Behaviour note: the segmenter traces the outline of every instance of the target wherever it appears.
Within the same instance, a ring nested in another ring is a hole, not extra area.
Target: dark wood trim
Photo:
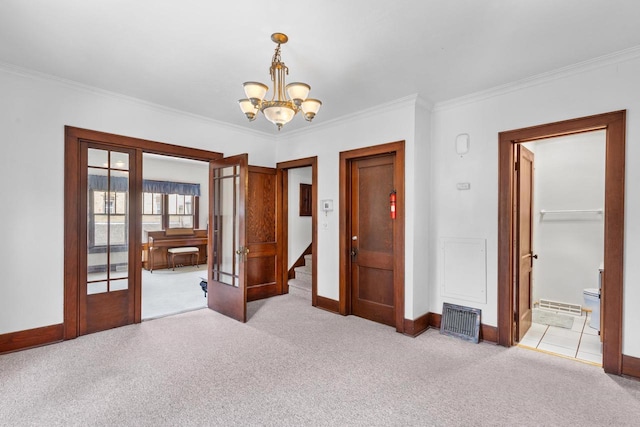
[[[622,374],[628,376],[633,377],[640,380],[640,359],[632,356],[624,355],[622,357]]]
[[[335,300],[321,296],[317,296],[317,302],[315,305],[315,307],[334,313],[339,314],[339,302]]]
[[[86,244],[81,240],[82,231],[80,226],[84,208],[78,201],[78,196],[81,192],[81,177],[84,172],[81,164],[80,141],[95,142],[107,146],[135,150],[135,166],[138,182],[142,183],[142,153],[150,153],[203,161],[210,161],[224,157],[221,153],[157,142],[68,126],[65,126],[65,133],[64,234],[64,308],[63,339],[71,339],[80,335],[79,324],[79,282],[81,274],[80,260],[82,251],[86,250]],[[141,292],[142,244],[139,237],[141,233],[141,216],[133,221],[132,226],[137,237],[130,244],[131,263],[134,267],[133,287],[134,299],[134,322],[141,322]],[[135,198],[136,211],[141,212],[141,197]],[[141,191],[141,185],[136,191]]]
[[[312,254],[312,244],[310,244],[303,252],[300,256],[294,263],[289,270],[287,275],[288,279],[293,279],[295,276],[295,268],[297,267],[304,266],[305,264],[305,255]]]
[[[414,320],[404,319],[404,334],[412,337],[416,337],[427,330],[429,326],[429,317],[430,313],[426,313]]]
[[[317,283],[317,260],[318,254],[317,243],[318,239],[317,232],[318,204],[318,184],[317,157],[310,157],[300,159],[282,162],[277,162],[276,168],[278,172],[277,177],[278,198],[277,221],[277,235],[281,243],[279,246],[279,254],[282,264],[281,270],[283,278],[283,294],[288,292],[288,231],[288,170],[303,167],[311,167],[312,171],[312,241],[311,245],[312,263],[312,306],[318,306]]]
[[[480,326],[479,337],[481,341],[489,342],[493,343],[497,343],[497,327],[484,324],[481,323]],[[429,328],[440,329],[441,323],[441,319],[442,315],[437,313],[428,313],[428,324]]]
[[[64,340],[64,324],[57,324],[48,326],[4,334],[0,335],[0,354],[55,343]]]
[[[580,133],[596,130],[606,130],[606,149],[604,237],[605,243],[604,253],[603,320],[604,337],[603,346],[603,369],[608,373],[620,375],[622,371],[622,327],[623,291],[624,225],[625,152],[626,110],[607,113],[499,133],[499,200],[498,239],[498,318],[497,339],[499,344],[507,347],[513,345],[513,321],[514,317],[513,298],[513,253],[513,213],[512,209],[514,186],[514,146],[519,143],[558,136]]]
[[[339,177],[340,186],[339,203],[339,254],[340,259],[339,292],[340,314],[346,315],[351,313],[351,301],[350,242],[350,236],[348,232],[350,217],[350,204],[351,162],[363,158],[386,154],[395,154],[394,179],[397,199],[396,206],[396,218],[394,222],[394,290],[395,320],[396,332],[404,333],[404,293],[405,243],[405,141],[398,141],[385,144],[340,152]]]

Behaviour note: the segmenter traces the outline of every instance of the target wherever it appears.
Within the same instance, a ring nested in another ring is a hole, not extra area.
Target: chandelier
[[[285,124],[291,121],[300,110],[307,121],[312,121],[322,104],[318,99],[307,98],[311,87],[305,83],[296,82],[285,85],[285,76],[288,72],[288,68],[281,60],[281,44],[288,42],[288,37],[282,33],[275,33],[270,36],[272,41],[277,44],[270,68],[270,74],[273,85],[273,93],[270,101],[264,99],[269,89],[267,85],[257,82],[245,82],[243,86],[247,98],[238,101],[242,111],[250,121],[255,120],[258,111],[262,112],[266,118],[277,126],[278,130]],[[288,97],[285,96],[285,90]]]

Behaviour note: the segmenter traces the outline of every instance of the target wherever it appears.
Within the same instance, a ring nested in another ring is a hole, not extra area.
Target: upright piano
[[[152,272],[155,269],[168,268],[169,264],[167,256],[167,249],[169,248],[193,246],[198,247],[200,252],[199,257],[201,263],[206,263],[208,238],[206,229],[196,230],[189,228],[174,228],[165,230],[148,232],[147,257],[146,268]]]

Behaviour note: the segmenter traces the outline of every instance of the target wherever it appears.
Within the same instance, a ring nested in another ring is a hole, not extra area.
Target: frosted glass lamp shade
[[[311,121],[315,116],[319,110],[322,104],[322,102],[316,99],[309,98],[301,103],[301,108],[304,114],[307,121]]]
[[[289,97],[295,104],[299,106],[308,96],[311,87],[307,84],[298,82],[294,82],[286,85],[286,90]]]
[[[240,107],[242,111],[247,117],[250,121],[254,120],[258,111],[258,107],[254,106],[250,99],[242,99],[238,101]]]
[[[279,129],[285,124],[292,120],[296,112],[292,109],[284,106],[274,106],[263,109],[263,113],[268,120],[276,125]]]
[[[268,90],[267,86],[261,83],[257,82],[245,82],[243,85],[246,96],[253,102],[255,103],[263,100]]]

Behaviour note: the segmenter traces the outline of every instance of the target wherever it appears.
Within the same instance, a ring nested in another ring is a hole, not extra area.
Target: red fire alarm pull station
[[[390,193],[389,197],[390,203],[390,218],[395,220],[396,216],[396,191],[394,190]]]

